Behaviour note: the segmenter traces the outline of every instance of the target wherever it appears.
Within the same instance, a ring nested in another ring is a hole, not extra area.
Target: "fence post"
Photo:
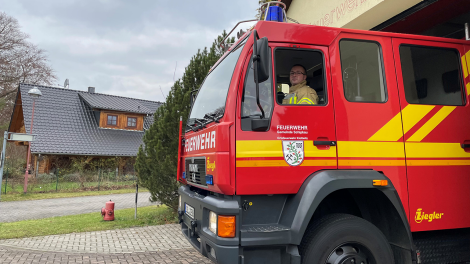
[[[58,190],[58,179],[60,172],[59,168],[57,168],[56,175],[56,193]]]
[[[7,184],[9,169],[8,167],[6,171],[5,183],[4,194],[6,194]]]
[[[138,184],[136,184],[136,188],[135,203],[135,220],[137,217],[137,210],[138,194]]]
[[[101,176],[101,168],[99,168],[99,175],[98,188],[98,192],[100,190],[100,186]]]

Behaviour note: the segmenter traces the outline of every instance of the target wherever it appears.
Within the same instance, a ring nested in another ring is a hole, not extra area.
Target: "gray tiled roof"
[[[155,102],[116,96],[103,94],[83,92],[80,92],[79,95],[91,108],[98,109],[103,109],[121,111],[126,112],[146,114],[153,114],[156,109],[154,106]],[[146,107],[149,106],[150,108]]]
[[[36,140],[31,144],[31,153],[82,155],[111,156],[136,156],[139,147],[142,143],[142,139],[144,132],[99,128],[98,121],[94,116],[93,109],[79,97],[89,93],[82,91],[26,84],[20,84],[19,90],[21,94],[25,128],[29,133],[32,108],[32,98],[26,93],[35,86],[41,90],[43,96],[36,100],[34,117],[33,134],[37,134]],[[128,106],[140,104],[153,113],[162,103],[115,96],[108,96],[118,98],[123,104]],[[153,122],[153,115],[144,118],[144,128],[148,128]]]

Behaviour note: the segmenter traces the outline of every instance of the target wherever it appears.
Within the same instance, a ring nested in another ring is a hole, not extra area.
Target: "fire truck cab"
[[[212,68],[198,92],[187,123],[179,157],[178,178],[183,184],[180,188],[179,215],[182,232],[195,248],[214,262],[223,264],[354,263],[456,263],[470,261],[470,129],[469,81],[470,44],[463,40],[324,27],[276,22],[260,21],[240,38]],[[306,84],[318,97],[318,102],[306,103],[290,90],[291,75],[304,75]],[[301,65],[306,72],[292,72],[293,65]]]

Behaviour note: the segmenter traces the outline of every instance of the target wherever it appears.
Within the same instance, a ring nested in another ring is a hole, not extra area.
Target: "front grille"
[[[207,186],[205,177],[206,175],[206,161],[205,157],[194,157],[192,158],[187,158],[185,161],[185,169],[186,179],[188,182],[192,182],[200,185]],[[190,164],[193,166],[197,166],[197,172],[190,172]]]

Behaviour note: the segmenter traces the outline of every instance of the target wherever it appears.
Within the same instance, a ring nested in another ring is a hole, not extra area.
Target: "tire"
[[[394,257],[390,246],[387,240],[381,231],[375,226],[369,222],[361,218],[352,215],[344,214],[330,214],[310,224],[303,238],[299,249],[303,264],[383,264],[394,264]]]

